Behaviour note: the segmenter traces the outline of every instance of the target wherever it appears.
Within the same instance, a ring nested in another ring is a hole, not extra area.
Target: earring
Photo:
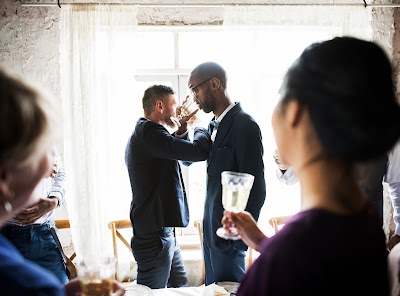
[[[12,207],[11,203],[8,201],[9,200],[12,200],[15,196],[15,192],[11,189],[9,189],[4,192],[4,193],[7,198],[8,200],[5,201],[3,202],[3,206],[4,210],[8,213],[11,213],[13,208]]]
[[[7,213],[11,213],[12,211],[12,205],[7,201],[6,200],[3,204],[3,206],[5,210]]]

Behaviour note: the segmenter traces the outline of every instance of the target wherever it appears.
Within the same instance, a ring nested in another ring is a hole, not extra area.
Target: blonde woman
[[[6,221],[20,211],[24,206],[32,201],[32,193],[41,179],[52,171],[48,155],[49,150],[53,141],[53,128],[55,121],[51,118],[52,110],[51,106],[42,93],[18,78],[14,77],[0,69],[0,226],[4,225]],[[0,287],[1,295],[75,295],[80,292],[79,280],[74,279],[64,286],[53,274],[39,266],[25,259],[17,250],[4,236],[0,235]],[[114,289],[118,295],[124,295],[124,289],[115,282]]]

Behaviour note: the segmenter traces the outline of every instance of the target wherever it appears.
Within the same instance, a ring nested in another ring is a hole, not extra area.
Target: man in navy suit
[[[193,143],[189,140],[187,130],[187,122],[195,112],[180,119],[181,127],[172,135],[168,130],[176,127],[170,116],[176,117],[176,100],[172,88],[160,85],[153,85],[144,92],[143,101],[144,117],[139,119],[126,147],[125,158],[130,180],[132,192],[132,198],[130,216],[134,234],[131,241],[132,251],[138,265],[137,283],[155,289],[159,288],[188,286],[188,279],[179,248],[176,241],[174,227],[187,227],[189,220],[189,213],[188,204],[178,160],[194,162],[204,160],[208,157],[211,146],[210,136],[205,128],[195,128]]]
[[[213,62],[208,62],[199,65],[191,72],[188,85],[205,113],[213,112],[215,117],[211,122],[209,128],[213,142],[211,151],[207,161],[207,192],[205,204],[203,223],[203,244],[205,267],[205,284],[209,285],[215,282],[228,281],[240,282],[245,272],[245,252],[248,248],[241,240],[235,241],[222,239],[216,235],[216,231],[221,225],[221,220],[223,216],[221,175],[221,171],[234,171],[252,174],[255,178],[246,209],[257,220],[265,199],[265,187],[262,138],[259,126],[252,117],[243,111],[239,103],[231,102],[227,92],[227,76],[225,70],[219,65]]]

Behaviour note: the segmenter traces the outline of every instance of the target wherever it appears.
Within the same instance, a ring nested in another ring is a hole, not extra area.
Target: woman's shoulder
[[[65,294],[63,286],[54,275],[41,267],[23,258],[20,254],[4,237],[0,236],[0,290],[2,291],[1,295],[51,295],[60,296]]]

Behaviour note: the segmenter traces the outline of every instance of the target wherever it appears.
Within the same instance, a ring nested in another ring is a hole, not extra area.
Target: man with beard
[[[174,129],[175,125],[171,118],[176,116],[177,104],[172,88],[161,85],[153,85],[146,90],[142,100],[144,112],[144,117],[139,119],[126,147],[125,158],[131,184],[132,196],[130,215],[133,231],[133,236],[131,242],[132,251],[138,265],[137,283],[148,286],[153,289],[169,287],[178,287],[187,286],[188,278],[176,240],[174,227],[187,227],[189,220],[189,213],[187,199],[178,160],[193,162],[205,160],[208,156],[211,146],[210,136],[205,128],[195,128],[193,142],[189,140],[187,130],[187,122],[195,113],[180,118],[181,127],[172,135],[167,129]]]
[[[241,240],[233,241],[227,240],[217,236],[216,231],[221,225],[221,220],[223,216],[221,176],[222,171],[231,171],[248,173],[254,176],[255,178],[246,209],[257,220],[265,199],[265,187],[262,138],[260,128],[253,118],[242,110],[240,103],[231,102],[227,92],[227,76],[225,70],[219,65],[213,62],[206,62],[198,66],[191,72],[188,84],[189,88],[199,104],[201,109],[206,113],[213,112],[214,117],[210,124],[209,129],[213,143],[211,151],[207,161],[207,190],[203,221],[203,246],[205,266],[205,284],[209,285],[215,282],[228,281],[239,282],[245,272],[245,253],[247,246]]]

